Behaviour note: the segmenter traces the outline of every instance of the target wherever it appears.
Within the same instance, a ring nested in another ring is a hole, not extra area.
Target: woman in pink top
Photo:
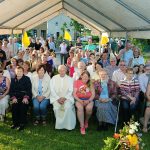
[[[77,116],[80,123],[80,130],[81,134],[85,134],[85,129],[88,128],[88,121],[92,113],[93,105],[93,101],[95,94],[94,89],[92,85],[91,83],[90,85],[90,74],[86,71],[84,71],[81,75],[79,79],[74,82],[74,90],[73,94],[76,101],[77,112]],[[85,111],[85,115],[84,113]]]

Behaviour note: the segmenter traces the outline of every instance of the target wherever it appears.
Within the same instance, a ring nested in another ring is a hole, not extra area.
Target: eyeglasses
[[[133,75],[133,72],[128,72],[127,74]]]
[[[127,66],[124,64],[120,64],[120,66]]]

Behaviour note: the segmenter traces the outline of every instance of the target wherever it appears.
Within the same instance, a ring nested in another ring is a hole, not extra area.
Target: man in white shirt
[[[60,46],[60,52],[61,60],[61,64],[66,64],[67,60],[67,52],[68,54],[67,49],[67,43],[66,45],[65,40],[62,40],[64,41],[60,44],[59,48]]]
[[[120,61],[119,65],[119,69],[118,69],[115,71],[114,72],[112,76],[112,80],[118,84],[119,86],[122,79],[123,80],[125,77],[126,70],[127,68],[125,62],[126,61],[121,60],[123,61]]]
[[[73,92],[73,79],[66,75],[67,69],[65,65],[60,65],[58,68],[58,70],[59,74],[54,76],[51,80],[50,85],[51,93],[50,97],[50,101],[53,105],[53,107],[56,119],[55,129],[65,129],[70,130],[74,129],[76,124],[76,120],[74,104],[74,98],[72,94]]]
[[[150,64],[146,64],[144,68],[145,70],[145,72],[139,76],[139,80],[141,92],[142,91],[145,95],[147,87],[148,83],[149,80],[150,82]]]

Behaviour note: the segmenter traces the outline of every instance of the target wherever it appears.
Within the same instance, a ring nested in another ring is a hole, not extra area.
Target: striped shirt
[[[140,88],[139,81],[133,78],[133,79],[129,81],[125,79],[121,81],[120,88],[120,92],[122,96],[128,98],[127,95],[129,95],[133,97],[137,97],[136,98],[139,96]]]

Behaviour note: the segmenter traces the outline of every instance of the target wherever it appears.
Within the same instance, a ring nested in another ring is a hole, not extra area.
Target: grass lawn
[[[81,135],[79,131],[79,125],[77,125],[76,129],[72,131],[60,130],[54,130],[54,123],[53,121],[49,121],[46,127],[41,125],[35,127],[30,122],[27,127],[24,131],[19,132],[15,130],[10,129],[11,119],[10,114],[9,114],[5,123],[0,123],[0,150],[101,150],[102,147],[104,143],[103,144],[103,139],[104,139],[108,136],[112,136],[113,134],[113,128],[112,128],[108,131],[102,131],[100,132],[96,131],[96,126],[97,128],[95,121],[91,120],[90,121],[89,129],[87,130],[87,134],[84,136]],[[144,142],[146,145],[144,149],[145,150],[150,150],[150,135],[149,133],[147,134],[143,134],[143,138]]]

